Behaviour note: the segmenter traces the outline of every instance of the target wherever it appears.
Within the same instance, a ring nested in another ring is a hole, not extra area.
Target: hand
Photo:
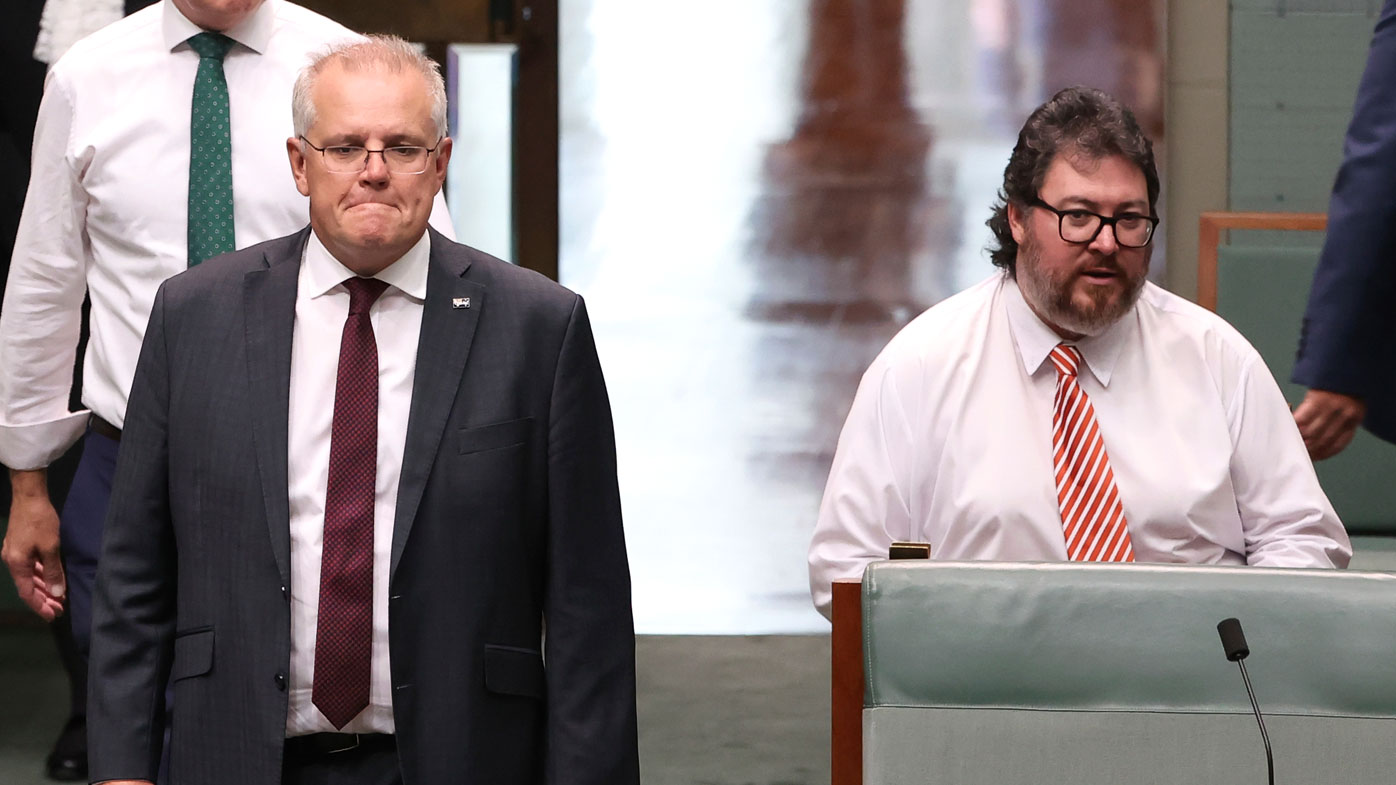
[[[63,612],[63,603],[66,592],[66,581],[59,550],[59,518],[48,496],[44,470],[11,472],[13,495],[8,526],[0,553],[10,572],[19,596],[34,612],[47,621],[51,621]]]
[[[1366,414],[1366,405],[1361,399],[1335,392],[1310,389],[1294,411],[1294,417],[1311,458],[1316,461],[1334,456],[1350,443]]]

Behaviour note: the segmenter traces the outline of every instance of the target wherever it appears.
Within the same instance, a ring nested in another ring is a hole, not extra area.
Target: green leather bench
[[[1218,246],[1204,235],[1199,256],[1199,302],[1215,311],[1238,329],[1260,352],[1292,407],[1302,399],[1305,389],[1289,382],[1295,361],[1300,325],[1318,256],[1320,235],[1307,231],[1308,245],[1284,244],[1285,235],[1262,236],[1262,244]],[[1319,479],[1354,542],[1353,569],[1396,570],[1396,446],[1382,441],[1361,429],[1351,445],[1336,457],[1315,464]],[[1241,226],[1310,229],[1321,228],[1323,216],[1302,214],[1243,214],[1205,213],[1202,224],[1205,234],[1209,222],[1223,229],[1241,219],[1250,219]],[[1310,218],[1306,226],[1295,221]],[[1209,242],[1215,255],[1209,260]]]
[[[1224,617],[1240,618],[1252,652],[1247,664],[1274,746],[1276,782],[1390,785],[1396,773],[1396,575],[1374,572],[1175,566],[924,561],[875,563],[869,567],[862,585],[862,650],[866,684],[862,717],[862,780],[869,785],[1012,785],[1022,783],[1193,785],[1202,782],[1264,783],[1264,748],[1237,666],[1226,659],[1215,626]]]

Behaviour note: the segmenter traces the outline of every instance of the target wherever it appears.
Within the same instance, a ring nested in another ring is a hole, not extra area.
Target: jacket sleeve
[[[548,559],[545,601],[547,685],[547,741],[546,780],[549,785],[635,785],[639,784],[633,624],[630,579],[621,515],[613,424],[607,393],[584,303],[579,296],[574,303],[562,342],[553,385],[548,433]]]
[[[95,590],[89,677],[88,722],[90,775],[95,782],[114,779],[156,779],[164,736],[164,694],[172,660],[176,586],[175,549],[168,490],[168,439],[169,369],[166,350],[165,291],[163,285],[156,297],[137,366],[114,477]]]
[[[1386,0],[1375,31],[1344,146],[1344,154],[1330,200],[1327,235],[1306,308],[1293,381],[1306,386],[1368,399],[1389,393],[1396,368],[1392,338],[1396,313],[1390,306],[1396,295],[1396,184],[1396,0]]]

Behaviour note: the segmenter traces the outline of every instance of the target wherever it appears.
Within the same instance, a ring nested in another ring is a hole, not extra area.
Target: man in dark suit
[[[1344,157],[1330,199],[1327,234],[1305,314],[1293,381],[1310,388],[1293,414],[1314,460],[1334,456],[1350,443],[1359,424],[1386,441],[1396,442],[1396,308],[1396,139],[1396,0],[1386,0],[1377,23],[1344,146]]]
[[[295,131],[287,146],[296,183],[311,199],[309,229],[212,260],[164,283],[156,299],[128,407],[98,579],[93,636],[89,725],[93,781],[153,780],[158,763],[166,682],[173,684],[170,780],[177,783],[526,783],[620,785],[638,783],[632,618],[609,403],[581,298],[539,276],[451,242],[426,227],[432,201],[444,179],[452,141],[445,137],[445,94],[437,68],[400,39],[374,38],[336,48],[305,70],[294,93]]]

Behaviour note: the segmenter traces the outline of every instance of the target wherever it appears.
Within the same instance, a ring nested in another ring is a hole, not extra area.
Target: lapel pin
[[[455,309],[466,309],[470,308],[471,302],[471,298],[467,297],[461,298],[453,298],[452,303],[452,307]]]

